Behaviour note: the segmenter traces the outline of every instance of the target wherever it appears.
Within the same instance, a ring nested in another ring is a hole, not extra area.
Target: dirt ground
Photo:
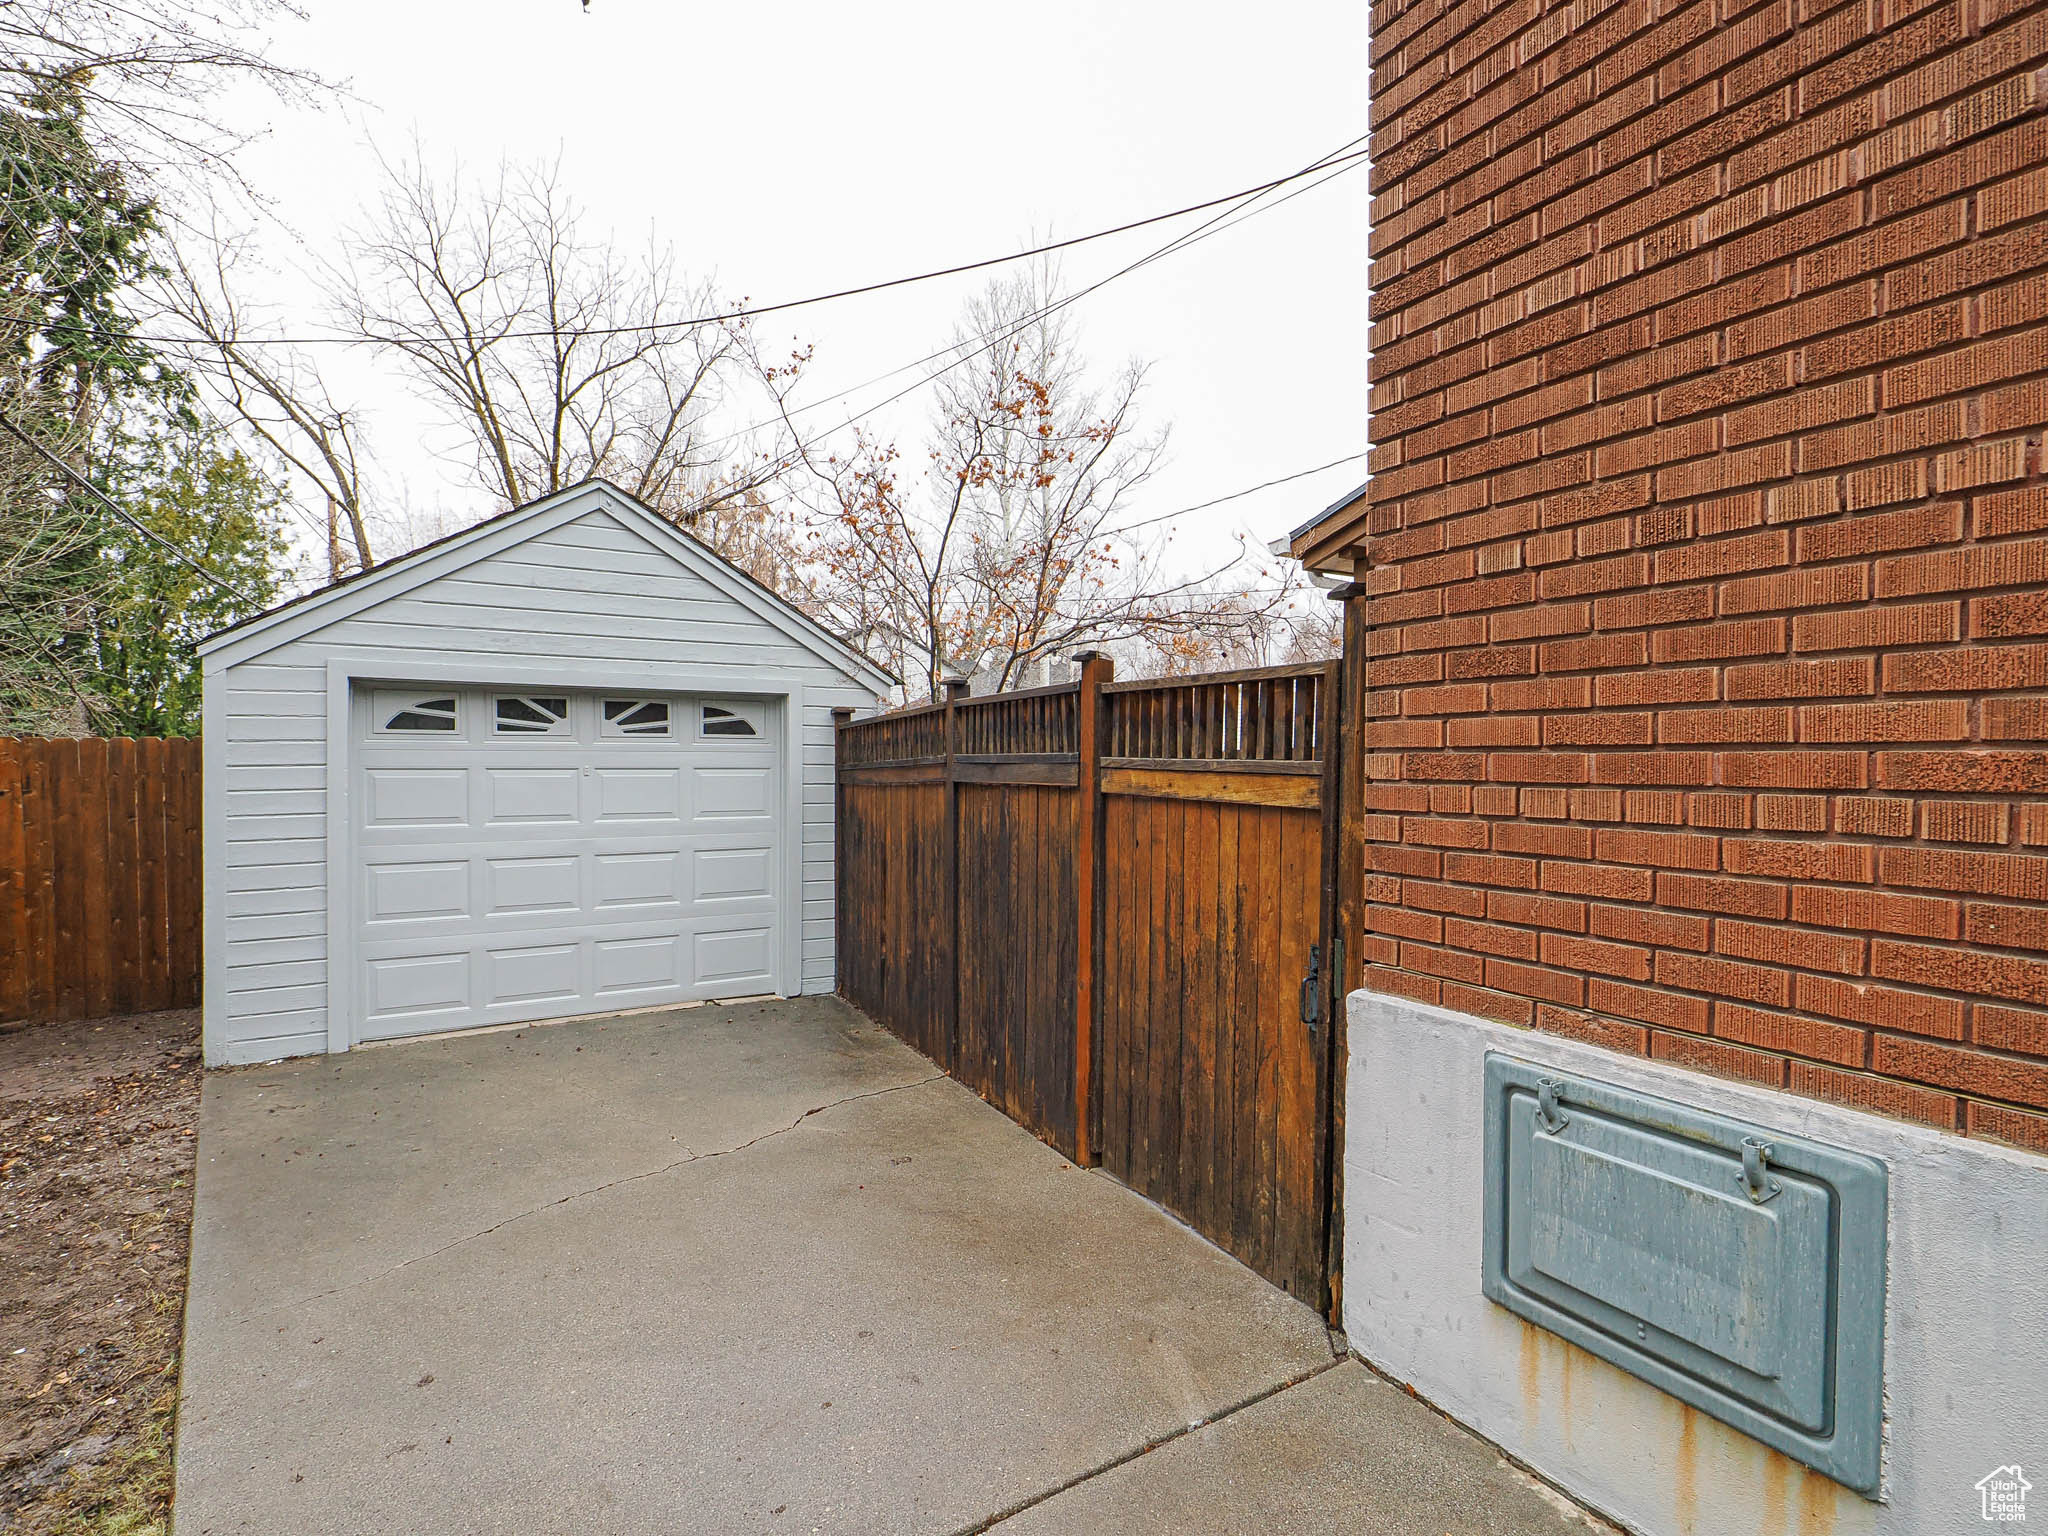
[[[157,1536],[169,1526],[172,1439],[187,1262],[200,1072],[199,1014],[183,1011],[30,1026],[0,1035],[0,1534],[23,1536]]]

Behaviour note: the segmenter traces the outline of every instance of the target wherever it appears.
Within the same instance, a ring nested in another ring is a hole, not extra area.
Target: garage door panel
[[[681,854],[673,849],[649,852],[602,853],[595,856],[596,883],[595,906],[600,911],[647,908],[656,905],[680,907],[684,898],[680,872]]]
[[[659,822],[680,823],[684,817],[683,774],[679,768],[598,768],[594,774],[596,789],[596,820],[602,824]]]
[[[459,861],[372,863],[365,867],[363,919],[371,925],[401,921],[466,918],[471,915],[471,870],[468,860]]]
[[[579,824],[579,773],[575,766],[544,769],[520,768],[486,768],[488,825],[543,823],[571,825]]]
[[[483,957],[484,1006],[491,1007],[509,1003],[574,1002],[583,995],[579,944],[572,943],[487,949]]]
[[[460,826],[467,823],[469,811],[469,778],[463,768],[372,768],[366,771],[365,826],[378,827]]]
[[[772,767],[765,766],[699,767],[693,773],[695,819],[700,822],[741,817],[771,817],[774,809]]]
[[[359,1038],[372,1039],[774,990],[783,924],[796,920],[796,895],[781,892],[783,838],[801,833],[781,826],[781,763],[772,739],[700,739],[694,700],[675,700],[673,737],[609,734],[598,699],[576,695],[565,727],[540,739],[499,732],[489,690],[443,688],[435,697],[459,696],[462,731],[404,739],[359,717],[358,820],[354,836]]]
[[[367,1014],[373,1019],[464,1011],[470,1006],[470,956],[466,949],[460,952],[370,959],[365,962]]]
[[[764,847],[750,848],[698,848],[692,855],[692,895],[695,900],[729,901],[736,898],[767,897],[771,894],[773,865],[771,850]]]
[[[685,947],[680,936],[670,933],[641,938],[598,941],[593,947],[595,989],[598,995],[611,999],[623,994],[674,990],[683,986],[682,961]]]
[[[700,988],[769,989],[773,954],[771,927],[761,926],[695,934],[692,983]]]
[[[572,853],[540,857],[503,857],[486,859],[483,864],[485,897],[482,915],[491,918],[508,915],[549,913],[576,914],[582,909],[580,870],[581,859]]]

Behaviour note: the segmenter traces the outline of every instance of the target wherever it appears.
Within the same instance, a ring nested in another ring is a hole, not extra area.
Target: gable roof
[[[862,653],[688,533],[658,515],[628,493],[603,479],[589,479],[424,545],[396,559],[300,596],[215,632],[198,644],[198,654],[225,664],[245,660],[312,633],[398,595],[451,574],[594,511],[603,510],[658,549],[813,652],[882,694],[898,681]]]

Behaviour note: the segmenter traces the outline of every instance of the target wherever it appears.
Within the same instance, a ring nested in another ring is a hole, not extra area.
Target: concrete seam
[[[1384,1385],[1422,1405],[1432,1414],[1495,1453],[1500,1462],[1547,1494],[1553,1505],[1561,1504],[1568,1507],[1560,1512],[1577,1518],[1590,1529],[1611,1536],[1639,1536],[1635,1529],[1596,1509],[1468,1423],[1460,1419],[1418,1390],[1414,1385],[1395,1376],[1351,1348],[1347,1357],[1355,1360]]]
[[[1128,1451],[1113,1456],[1065,1480],[1019,1500],[977,1523],[957,1529],[952,1536],[981,1536],[998,1525],[1056,1497],[1134,1461],[1193,1432],[1222,1423],[1226,1419],[1277,1396],[1345,1363],[1348,1356],[1331,1359],[1255,1392],[1213,1414],[1178,1427]]]
[[[850,1103],[920,1087],[945,1078],[942,1072],[911,1081],[853,1094],[805,1110],[789,1124],[772,1129],[735,1146],[702,1153],[690,1153],[663,1166],[623,1175],[587,1189],[574,1191],[527,1210],[517,1212],[485,1228],[457,1238],[424,1253],[414,1255],[361,1278],[287,1302],[277,1302],[237,1316],[232,1321],[238,1324],[281,1309],[298,1307],[377,1282],[405,1268],[426,1261],[496,1233],[512,1225],[558,1207],[638,1181],[658,1177],[690,1165],[735,1155],[795,1130],[814,1116]]]

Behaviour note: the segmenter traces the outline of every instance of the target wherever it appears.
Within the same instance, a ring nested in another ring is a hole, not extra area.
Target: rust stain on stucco
[[[1520,1330],[1519,1349],[1519,1376],[1526,1429],[1533,1431],[1539,1423],[1541,1398],[1541,1363],[1542,1335],[1535,1325],[1526,1320],[1516,1319]]]
[[[1802,1467],[1798,1532],[1803,1536],[1828,1536],[1835,1530],[1837,1510],[1837,1485],[1820,1473]]]
[[[1698,1483],[1698,1415],[1690,1405],[1679,1404],[1680,1426],[1674,1481],[1674,1512],[1682,1530],[1690,1534],[1694,1529],[1697,1510]]]
[[[1577,1347],[1568,1341],[1563,1341],[1560,1357],[1561,1365],[1560,1399],[1564,1440],[1568,1449],[1575,1449],[1573,1434],[1574,1409],[1573,1404],[1574,1382],[1574,1360],[1578,1353]]]
[[[1788,1498],[1788,1480],[1792,1466],[1780,1453],[1765,1450],[1761,1492],[1762,1502],[1760,1536],[1786,1536],[1789,1509]]]

